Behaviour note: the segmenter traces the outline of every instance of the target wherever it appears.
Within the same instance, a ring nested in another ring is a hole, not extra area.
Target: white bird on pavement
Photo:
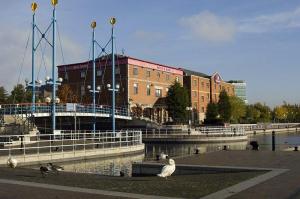
[[[174,172],[176,167],[175,165],[175,161],[173,159],[169,159],[169,164],[165,165],[162,169],[160,174],[157,174],[157,176],[162,177],[167,179],[167,177],[172,175]]]
[[[7,161],[7,165],[12,168],[16,168],[18,162],[15,158],[9,157]]]
[[[162,159],[163,160],[168,158],[168,155],[163,152],[160,154],[160,159]]]

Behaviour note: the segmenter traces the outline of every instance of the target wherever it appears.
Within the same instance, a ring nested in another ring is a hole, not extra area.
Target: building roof
[[[208,78],[212,77],[206,74],[194,71],[193,71],[186,69],[182,69],[184,73],[184,75],[188,76],[192,75]]]
[[[228,83],[245,83],[245,81],[243,80],[229,80]]]

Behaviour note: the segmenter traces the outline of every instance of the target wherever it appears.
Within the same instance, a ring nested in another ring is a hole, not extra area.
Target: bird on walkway
[[[49,168],[47,164],[47,166],[42,166],[41,164],[40,169],[40,171],[43,177],[45,177],[45,175],[46,175],[50,172],[52,171],[50,167]]]
[[[7,161],[7,165],[11,168],[16,168],[18,162],[15,158],[9,157]]]
[[[65,169],[61,166],[55,165],[51,163],[48,163],[47,166],[50,170],[51,171],[56,172],[57,175],[59,171],[63,171]]]
[[[160,154],[160,159],[164,160],[167,159],[168,159],[168,155],[163,152]]]
[[[174,172],[176,168],[175,163],[176,162],[172,159],[169,159],[169,163],[163,167],[160,174],[157,174],[157,176],[162,177],[167,179],[167,177],[172,175]]]

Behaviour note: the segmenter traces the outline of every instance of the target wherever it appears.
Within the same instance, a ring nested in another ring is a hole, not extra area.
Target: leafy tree
[[[209,103],[207,106],[206,114],[205,123],[211,123],[209,124],[215,123],[217,122],[219,114],[218,111],[218,105],[215,103]]]
[[[72,102],[76,102],[78,101],[78,97],[75,95],[71,89],[71,88],[68,84],[64,84],[60,86],[59,87],[58,92],[58,96],[61,102],[64,103]]]
[[[8,94],[4,87],[2,85],[0,88],[0,104],[2,104],[6,103],[8,98]]]
[[[274,119],[280,121],[286,120],[287,118],[288,113],[288,109],[284,106],[278,106],[276,107],[275,107],[273,111],[274,113]]]
[[[232,108],[230,102],[229,97],[226,91],[224,90],[223,89],[220,93],[218,105],[218,110],[220,117],[223,121],[224,122],[229,122],[231,118],[232,112]]]
[[[231,117],[231,121],[234,123],[240,123],[243,117],[244,118],[246,114],[246,107],[245,102],[241,99],[235,96],[230,96],[229,99],[231,107],[232,114]]]
[[[271,120],[271,110],[266,104],[256,103],[255,105],[254,103],[254,108],[258,110],[260,113],[260,117],[259,117],[257,122],[270,122]]]
[[[24,85],[20,84],[17,84],[13,89],[9,98],[9,103],[27,103],[31,102],[32,96],[32,92],[25,89]]]
[[[170,87],[168,92],[167,94],[166,101],[167,109],[169,113],[175,123],[184,123],[187,119],[187,112],[186,107],[188,107],[190,105],[189,100],[188,90],[182,86],[179,82],[174,82],[174,84]]]

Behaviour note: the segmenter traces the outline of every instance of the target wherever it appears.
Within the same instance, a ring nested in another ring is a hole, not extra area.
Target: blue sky
[[[209,74],[218,71],[225,80],[236,79],[242,79],[248,81],[247,93],[250,103],[259,102],[264,102],[271,106],[281,104],[284,100],[291,103],[300,103],[299,81],[300,69],[300,0],[213,0],[185,1],[179,0],[161,1],[155,0],[151,1],[131,0],[126,1],[74,0],[60,0],[57,9],[58,24],[65,61],[62,60],[60,45],[58,45],[58,64],[69,63],[88,60],[89,56],[89,50],[91,46],[91,31],[90,24],[93,19],[97,21],[96,37],[100,44],[106,42],[110,34],[110,26],[107,20],[114,15],[117,19],[116,31],[117,45],[117,53],[125,48],[125,54],[135,57],[168,65],[173,65]],[[9,89],[18,82],[23,82],[25,78],[30,79],[31,62],[30,39],[28,48],[26,49],[26,42],[30,33],[31,18],[32,14],[30,8],[31,1],[11,0],[0,7],[0,52],[0,84]],[[38,78],[43,80],[46,75],[50,75],[50,50],[43,45],[37,55],[37,64]],[[42,30],[50,23],[51,15],[51,7],[50,0],[40,0],[37,12],[37,23]],[[24,52],[26,52],[20,79],[18,78]],[[45,49],[42,57],[41,49]]]

